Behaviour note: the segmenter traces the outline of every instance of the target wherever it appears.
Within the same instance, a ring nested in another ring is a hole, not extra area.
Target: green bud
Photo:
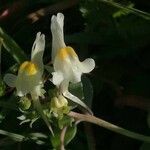
[[[26,97],[22,97],[19,102],[19,107],[23,110],[28,110],[30,108],[31,104],[31,100]]]

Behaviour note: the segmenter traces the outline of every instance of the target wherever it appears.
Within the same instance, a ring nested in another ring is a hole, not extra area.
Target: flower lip
[[[37,65],[29,61],[26,61],[22,63],[19,69],[19,73],[24,73],[24,72],[28,75],[30,76],[35,75],[38,71]]]

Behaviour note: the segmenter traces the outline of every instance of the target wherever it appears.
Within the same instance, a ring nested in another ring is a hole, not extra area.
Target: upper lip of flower
[[[43,71],[44,67],[43,66],[43,55],[45,47],[45,35],[38,32],[35,40],[33,44],[31,55],[31,61],[26,61],[21,64],[18,72],[18,76],[16,76],[12,74],[6,74],[4,77],[4,81],[11,87],[16,87],[17,89],[17,95],[19,96],[23,96],[29,93],[31,94],[31,95],[36,93],[36,95],[41,95],[39,88],[42,88],[42,83],[41,85]]]
[[[54,84],[60,89],[64,96],[79,104],[84,107],[90,111],[90,109],[79,99],[73,95],[68,91],[69,82],[71,82],[76,83],[81,81],[81,77],[82,73],[87,73],[91,72],[94,68],[95,66],[95,62],[93,59],[89,58],[88,58],[82,62],[80,62],[78,57],[73,48],[70,47],[65,45],[64,38],[63,30],[64,20],[64,16],[62,13],[58,13],[57,16],[52,15],[51,22],[52,42],[52,60],[54,67],[54,71],[56,71],[52,73],[53,76],[51,80],[53,83]]]

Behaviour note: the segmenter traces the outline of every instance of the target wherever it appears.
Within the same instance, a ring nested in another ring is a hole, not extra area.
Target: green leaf
[[[0,135],[4,135],[8,137],[12,140],[17,142],[21,142],[27,140],[32,140],[36,142],[36,143],[40,145],[46,143],[41,139],[47,139],[48,138],[47,135],[46,135],[42,133],[36,132],[38,133],[27,133],[24,137],[24,135],[14,133],[3,130],[0,130]]]
[[[77,130],[77,129],[76,125],[71,126],[73,127],[68,127],[66,132],[64,142],[65,140],[65,145],[69,144],[74,137],[75,137]],[[55,129],[54,132],[54,136],[51,137],[51,140],[53,148],[58,149],[60,149],[61,142],[60,139],[61,130]]]
[[[69,144],[71,141],[71,139],[72,141],[75,136],[77,132],[77,126],[75,125],[72,126],[67,128],[67,131],[65,137],[65,145]]]
[[[7,136],[13,140],[16,141],[20,142],[24,140],[25,138],[25,136],[18,134],[10,132],[4,130],[0,130],[0,134],[3,135]]]
[[[126,6],[119,3],[115,2],[112,0],[98,0],[98,1],[112,6],[123,10],[125,11],[129,11],[133,14],[137,16],[141,17],[145,19],[150,20],[150,14],[146,12],[133,8],[130,6]]]
[[[0,28],[0,37],[1,37],[4,48],[9,52],[16,61],[16,62],[20,64],[21,63],[26,60],[27,57],[26,56],[24,52],[14,40],[2,30],[1,26]]]
[[[61,144],[60,139],[60,130],[56,129],[52,131],[54,131],[54,136],[51,136],[51,141],[53,148],[57,148],[56,149],[60,147],[60,142]]]
[[[112,15],[114,16],[112,17],[117,18],[130,14],[130,11],[128,10],[121,9],[119,10]],[[133,5],[135,4],[131,3],[126,7],[133,8],[135,6]]]
[[[36,139],[43,138],[45,139],[48,138],[47,135],[46,135],[42,133],[30,133],[30,136],[34,138],[36,137]]]
[[[19,119],[21,121],[20,124],[21,125],[25,123],[29,123],[30,128],[32,128],[33,123],[35,123],[39,118],[39,117],[35,111],[21,111],[25,113],[24,114],[16,118]]]
[[[83,76],[82,79],[83,86],[84,98],[86,100],[84,100],[87,105],[91,108],[92,104],[93,96],[93,87],[90,80],[85,76]]]
[[[69,85],[69,90],[72,94],[76,96],[80,99],[83,99],[84,97],[83,91],[83,87],[82,82],[78,82],[80,83],[74,83],[76,84],[72,83]]]
[[[74,121],[74,119],[68,116],[64,115],[63,118],[59,119],[58,121],[58,125],[60,129],[61,129],[66,126],[71,126],[73,121]]]

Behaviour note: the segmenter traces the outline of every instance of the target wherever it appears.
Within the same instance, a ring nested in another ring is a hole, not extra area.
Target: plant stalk
[[[146,136],[138,133],[133,132],[118,126],[103,120],[103,119],[98,118],[94,116],[87,114],[82,114],[71,111],[68,115],[69,116],[75,118],[77,120],[83,121],[95,124],[102,127],[114,132],[118,133],[131,138],[142,141],[150,143],[150,136]]]

